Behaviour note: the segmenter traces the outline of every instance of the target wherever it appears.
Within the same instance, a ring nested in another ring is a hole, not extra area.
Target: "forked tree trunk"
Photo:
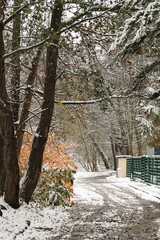
[[[18,163],[17,150],[16,139],[14,133],[14,128],[11,108],[9,99],[7,93],[6,89],[5,70],[4,61],[3,57],[5,50],[4,52],[3,30],[4,30],[3,21],[1,21],[0,24],[0,116],[2,119],[4,126],[3,125],[4,130],[3,149],[1,155],[2,153],[2,159],[4,160],[4,164],[5,170],[5,192],[4,197],[5,201],[11,206],[15,208],[18,208],[19,204],[19,172]],[[4,3],[0,2],[0,16],[3,16]],[[4,171],[1,171],[1,175],[2,173],[3,175]]]
[[[63,0],[55,0],[54,6],[52,12],[51,26],[52,34],[52,44],[47,47],[46,70],[46,76],[44,90],[44,94],[42,108],[42,112],[39,124],[34,137],[31,151],[29,159],[29,163],[26,174],[24,176],[21,183],[20,197],[25,200],[27,204],[30,200],[32,195],[37,185],[41,171],[43,156],[43,154],[49,131],[54,107],[55,93],[56,75],[58,55],[58,48],[57,46],[59,42],[59,37],[60,37],[57,33],[61,26],[61,20],[63,9]]]

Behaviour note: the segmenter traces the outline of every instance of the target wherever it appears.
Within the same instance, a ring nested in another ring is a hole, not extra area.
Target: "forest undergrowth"
[[[43,206],[47,206],[51,205],[56,206],[61,205],[66,206],[64,205],[72,206],[72,198],[74,193],[73,190],[74,174],[76,173],[77,167],[74,162],[74,158],[70,151],[74,146],[67,144],[62,141],[57,140],[55,134],[51,134],[48,139],[45,149],[42,170],[39,182],[32,198],[32,200],[38,203]],[[19,159],[19,163],[21,178],[24,174],[28,163],[29,154],[31,149],[33,138],[30,134],[25,134],[23,144],[20,155]]]

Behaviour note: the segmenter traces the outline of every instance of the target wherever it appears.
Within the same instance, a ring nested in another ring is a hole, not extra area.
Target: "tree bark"
[[[12,70],[11,85],[12,89],[11,93],[11,97],[12,105],[11,103],[12,108],[13,120],[15,124],[15,129],[17,128],[17,124],[19,117],[19,112],[20,98],[19,94],[20,82],[20,53],[16,53],[18,54],[12,56]],[[21,19],[21,13],[19,12],[13,19],[12,41],[12,51],[14,51],[16,49],[20,48],[20,37]],[[14,6],[17,6],[14,8],[14,12],[17,10],[22,2],[22,0],[14,0]]]
[[[3,33],[3,17],[2,18],[0,22],[0,197],[1,195],[2,197],[4,192],[5,178],[5,174],[4,157],[4,134],[3,117],[3,113],[2,109],[3,105],[2,96],[4,90],[4,86],[1,83],[4,82],[5,73],[4,72],[4,63],[2,59],[2,57],[4,53]],[[4,7],[3,3],[0,3],[0,17],[1,15],[2,17],[4,13],[3,12]],[[2,88],[3,86],[3,90]]]
[[[43,156],[45,145],[47,140],[53,113],[54,108],[55,92],[56,76],[58,56],[58,48],[57,46],[59,42],[60,35],[57,33],[61,26],[61,20],[63,9],[63,0],[55,0],[52,12],[51,26],[52,34],[51,38],[54,43],[47,47],[46,70],[46,76],[44,90],[44,94],[42,108],[42,112],[39,124],[34,137],[31,151],[29,159],[29,163],[27,171],[21,183],[20,197],[25,200],[28,204],[37,185],[41,171]]]
[[[0,26],[0,116],[3,122],[4,126],[4,133],[3,144],[2,159],[3,159],[1,163],[5,163],[1,165],[5,167],[4,171],[0,171],[2,175],[5,171],[5,189],[4,198],[7,203],[11,206],[15,208],[18,208],[19,204],[19,171],[18,162],[16,140],[14,133],[14,128],[11,108],[9,98],[6,89],[5,68],[4,61],[3,57],[5,52],[4,46],[3,33],[4,28],[2,19],[1,17]],[[4,3],[0,2],[0,16],[4,15],[3,9],[4,11]],[[3,177],[1,174],[1,179]]]
[[[112,156],[113,154],[113,160],[114,170],[117,170],[117,162],[115,150],[115,144],[113,140],[112,136],[110,136],[111,144]]]
[[[19,206],[19,182],[20,178],[19,173],[18,159],[17,150],[17,143],[16,138],[14,132],[14,126],[11,108],[9,102],[6,102],[6,106],[7,106],[5,111],[4,124],[5,129],[4,134],[4,160],[6,176],[5,181],[5,190],[4,199],[8,204],[14,208],[18,208]]]
[[[0,196],[3,196],[4,192],[5,178],[5,170],[4,165],[3,150],[3,137],[1,132],[0,134]],[[1,127],[2,129],[2,124]]]
[[[140,135],[138,128],[137,130],[137,126],[135,126],[135,133],[137,144],[137,152],[138,156],[142,156],[143,154],[143,149],[142,140],[141,133]]]
[[[109,166],[109,164],[108,159],[100,145],[98,144],[94,137],[91,137],[92,140],[94,145],[96,148],[103,161],[106,168],[107,169],[111,168]]]
[[[37,72],[39,62],[42,50],[42,48],[39,48],[36,55],[33,60],[32,64],[32,68],[30,73],[28,77],[26,85],[27,85],[25,92],[25,95],[22,107],[19,123],[17,130],[17,134],[18,148],[18,156],[19,156],[23,140],[24,132],[29,114],[29,111],[31,104],[33,93],[32,87],[34,84]]]

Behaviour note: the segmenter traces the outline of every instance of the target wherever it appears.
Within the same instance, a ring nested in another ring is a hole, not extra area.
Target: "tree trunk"
[[[20,101],[19,97],[20,79],[20,54],[18,53],[12,57],[12,70],[11,85],[12,89],[11,93],[11,97],[12,105],[11,103],[12,109],[13,119],[15,126],[15,130],[17,127],[17,125],[19,117],[19,107]],[[14,17],[13,21],[12,40],[12,51],[16,50],[16,49],[20,48],[20,36],[21,18],[21,14],[19,13]],[[22,0],[14,0],[14,6],[16,6],[14,9],[15,12],[22,2]]]
[[[10,103],[6,102],[6,108],[4,122],[4,128],[5,126],[4,135],[4,159],[6,176],[5,181],[5,193],[4,198],[7,203],[14,208],[18,208],[19,206],[19,182],[20,178],[19,173],[18,159],[17,150],[17,143],[16,138],[14,132],[13,120],[12,115]]]
[[[109,166],[109,164],[108,159],[100,145],[99,145],[93,136],[90,136],[93,142],[93,143],[97,150],[103,161],[106,168],[107,169],[111,168]]]
[[[5,191],[4,198],[7,203],[11,206],[15,208],[18,208],[19,204],[19,171],[18,162],[16,140],[14,133],[14,128],[11,108],[10,103],[6,89],[5,70],[4,60],[3,57],[5,50],[4,51],[3,30],[4,30],[3,21],[1,21],[0,24],[0,116],[2,119],[4,126],[4,132],[3,147],[2,158],[4,159],[4,163],[5,171],[6,178],[5,179]],[[3,16],[4,3],[0,2],[0,16]],[[0,172],[4,174],[4,171]],[[2,179],[2,174],[1,177]]]
[[[61,26],[61,20],[63,9],[63,0],[55,0],[54,6],[52,12],[51,26],[52,32],[52,38],[53,44],[47,47],[46,71],[46,76],[44,90],[44,94],[42,108],[42,112],[39,124],[34,137],[31,151],[29,159],[29,163],[27,171],[21,183],[20,197],[25,200],[27,204],[30,200],[32,195],[37,185],[41,171],[42,164],[43,154],[49,131],[54,107],[55,93],[56,75],[58,56],[58,48],[57,46],[59,42],[59,37],[60,37],[57,33]]]
[[[0,4],[0,16],[2,16],[2,18],[0,20],[0,196],[3,196],[5,180],[5,175],[4,158],[3,152],[4,138],[4,134],[3,129],[4,131],[3,122],[3,113],[2,109],[4,104],[2,100],[2,96],[4,89],[1,89],[5,87],[2,84],[2,82],[4,82],[5,73],[4,72],[4,62],[2,59],[2,57],[4,53],[3,33],[3,18],[4,12],[3,14],[4,6],[4,5],[1,1]]]
[[[136,125],[135,128],[135,132],[137,144],[137,150],[138,156],[142,156],[143,154],[143,150],[142,139],[141,135],[138,130]]]
[[[5,170],[4,166],[3,151],[3,137],[1,132],[0,137],[0,196],[3,196],[4,191],[5,177]],[[1,127],[2,129],[2,124]]]
[[[37,70],[41,54],[42,50],[42,48],[39,48],[36,55],[33,60],[32,64],[32,68],[30,73],[28,77],[26,85],[27,85],[25,92],[25,95],[21,112],[19,123],[17,130],[17,134],[18,148],[18,156],[19,156],[23,140],[24,132],[26,125],[29,114],[29,110],[31,105],[31,102],[33,94],[32,86],[34,85],[35,80],[37,72]]]
[[[111,146],[113,158],[114,170],[117,170],[117,162],[115,150],[115,144],[112,137],[110,135],[111,145]]]

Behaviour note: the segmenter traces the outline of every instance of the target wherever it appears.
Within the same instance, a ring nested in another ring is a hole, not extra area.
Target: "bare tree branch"
[[[16,11],[11,15],[3,22],[3,26],[5,26],[7,24],[18,14],[25,8],[29,5],[27,4],[25,5],[24,5],[17,9],[17,11]]]
[[[22,127],[22,125],[26,123],[33,118],[38,115],[47,110],[48,109],[44,109],[36,113],[32,116],[31,116],[28,118],[17,128],[17,133],[21,127]]]

